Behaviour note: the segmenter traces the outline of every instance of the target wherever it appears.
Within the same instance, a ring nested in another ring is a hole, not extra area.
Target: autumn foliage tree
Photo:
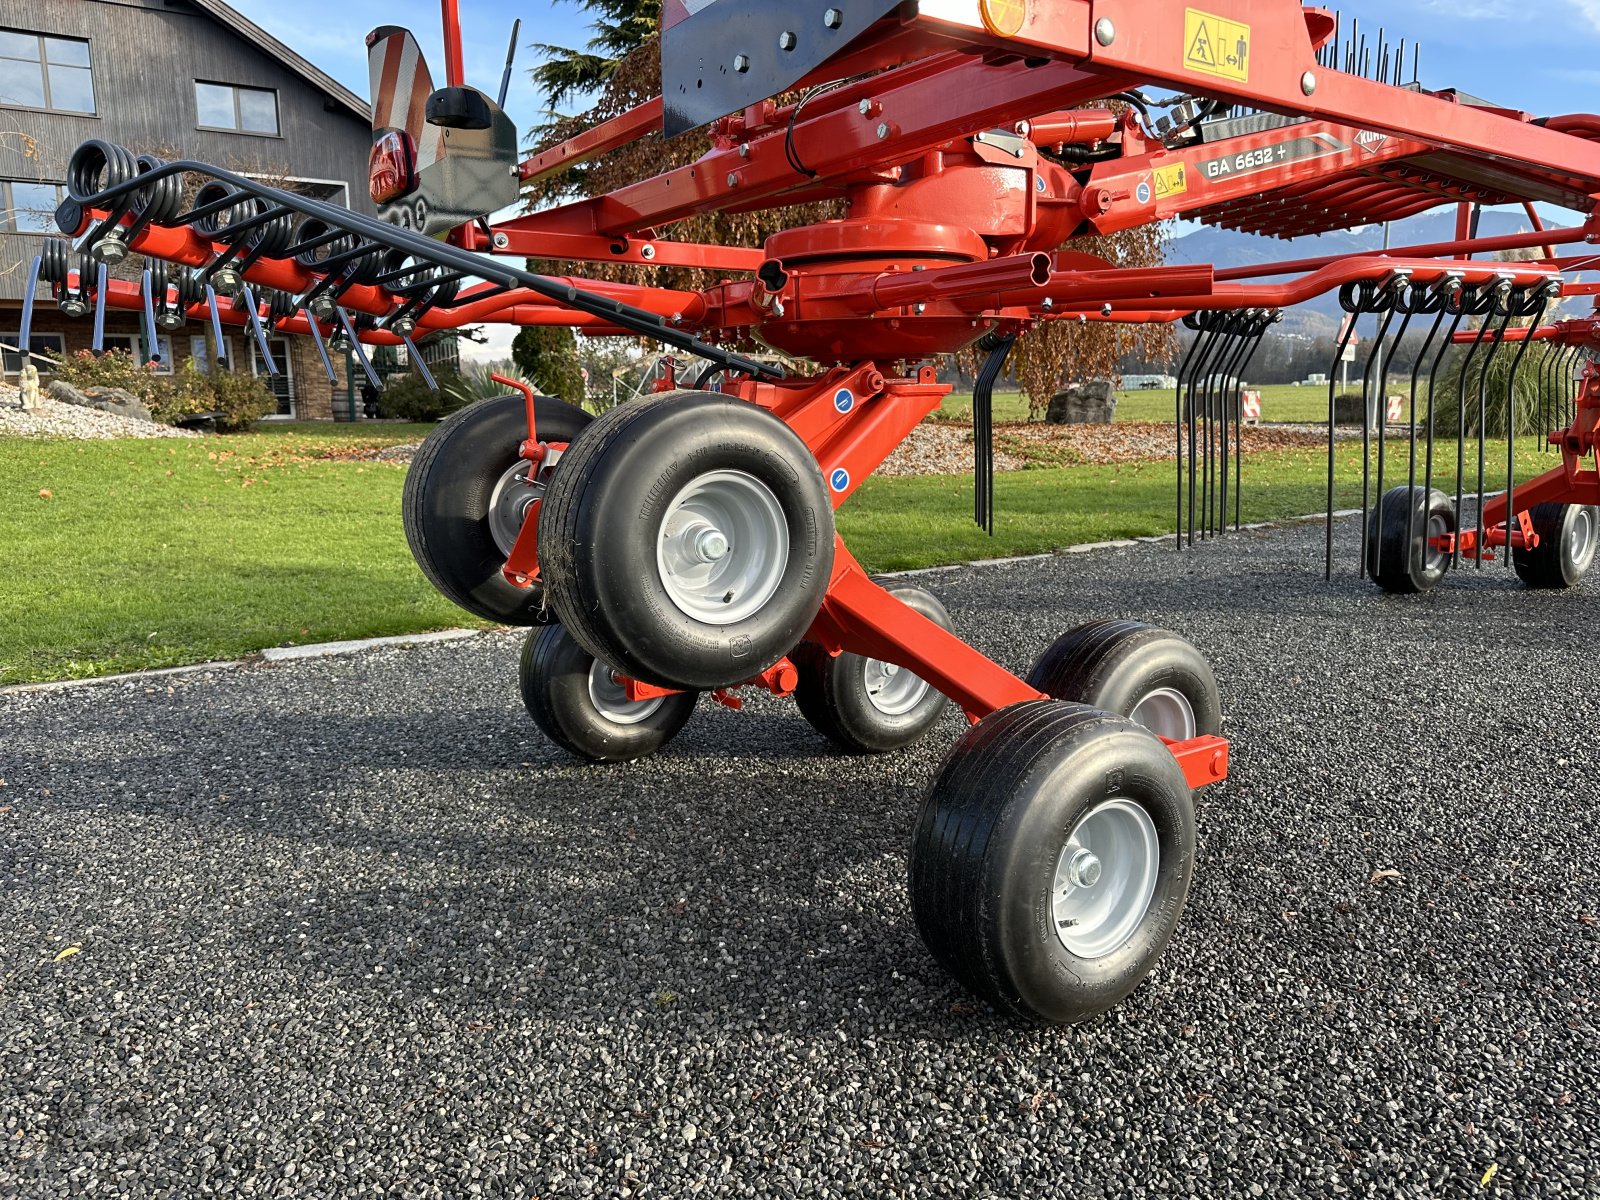
[[[577,115],[555,115],[533,131],[532,152],[540,152],[660,94],[659,0],[575,0],[596,14],[593,37],[584,51],[542,47],[548,58],[533,74],[552,107],[576,96],[593,95],[592,107]],[[1115,377],[1119,360],[1133,352],[1154,363],[1170,359],[1174,342],[1167,326],[1053,320],[1042,323],[1022,336],[1012,354],[1009,372],[1038,414],[1064,382]],[[710,150],[710,136],[699,130],[667,141],[657,132],[529,187],[526,206],[531,210],[570,199],[599,196],[623,186],[693,162]],[[677,240],[734,245],[759,245],[774,232],[840,217],[841,202],[821,202],[752,212],[700,214],[676,223],[665,232]],[[1149,225],[1109,236],[1075,239],[1072,249],[1100,256],[1119,267],[1137,268],[1161,265],[1165,239],[1160,226]],[[696,290],[715,283],[720,275],[705,270],[630,264],[600,264],[586,267],[586,273],[620,282]],[[962,356],[969,371],[973,367],[971,351]]]

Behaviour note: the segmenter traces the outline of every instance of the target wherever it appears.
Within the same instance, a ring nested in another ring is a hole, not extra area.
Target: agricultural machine
[[[918,928],[940,963],[1006,1015],[1067,1023],[1106,1011],[1140,983],[1175,931],[1195,865],[1194,793],[1227,777],[1222,695],[1206,659],[1177,634],[1111,618],[1065,632],[1021,678],[961,641],[940,601],[917,586],[871,579],[835,532],[834,513],[949,392],[927,362],[972,347],[983,359],[974,394],[976,518],[993,527],[991,393],[1015,342],[1046,322],[1184,322],[1193,332],[1173,407],[1180,545],[1218,533],[1242,516],[1237,382],[1283,308],[1327,293],[1381,325],[1369,356],[1419,338],[1404,449],[1364,434],[1361,573],[1389,592],[1426,592],[1461,564],[1503,559],[1532,587],[1571,587],[1591,564],[1597,541],[1600,320],[1557,318],[1600,235],[1600,116],[1535,117],[1408,79],[1405,48],[1369,39],[1325,10],[1267,0],[673,0],[663,3],[661,94],[521,162],[500,101],[464,82],[456,0],[444,0],[446,79],[437,87],[410,33],[386,27],[371,34],[376,220],[195,161],[166,162],[94,141],[73,155],[57,240],[39,257],[30,290],[81,316],[130,307],[156,328],[244,326],[266,351],[268,331],[366,353],[436,330],[494,322],[649,338],[685,360],[656,393],[596,416],[523,387],[455,413],[429,437],[408,474],[403,520],[418,563],[441,592],[480,618],[530,628],[519,679],[538,727],[579,757],[613,762],[659,751],[686,725],[702,692],[737,708],[742,687],[793,697],[807,722],[851,754],[891,752],[923,738],[952,701],[971,721],[927,788],[911,847],[909,891]],[[1075,240],[1181,216],[1277,238],[1387,221],[1453,204],[1458,237],[1446,243],[1256,266],[1127,268],[1072,248]],[[1531,345],[1559,400],[1546,406],[1550,471],[1486,498],[1484,422],[1478,421],[1476,476],[1435,461],[1435,377],[1448,361],[1462,418],[1483,407],[1491,362],[1524,370]],[[711,148],[690,165],[510,220],[490,221],[528,185],[636,141],[707,130]],[[843,214],[745,247],[673,240],[673,224],[696,214],[761,210],[825,199]],[[704,268],[716,284],[690,291],[533,274],[524,260]],[[1477,237],[1477,210],[1525,203],[1532,233]],[[1533,203],[1575,210],[1578,224],[1544,229]],[[147,263],[137,281],[107,273],[131,253]],[[1330,389],[1330,571],[1334,456]],[[1384,386],[1368,357],[1366,388]]]

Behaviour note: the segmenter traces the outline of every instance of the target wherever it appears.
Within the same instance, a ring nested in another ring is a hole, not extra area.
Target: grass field
[[[1262,394],[1263,420],[1270,422],[1318,423],[1326,421],[1328,400],[1326,387],[1298,387],[1290,385],[1275,385],[1257,388]],[[1120,392],[1116,417],[1119,422],[1153,422],[1172,421],[1175,413],[1175,394],[1170,389]],[[1027,398],[1018,392],[997,392],[994,398],[995,420],[1002,422],[1019,422],[1029,420]],[[949,397],[933,419],[967,422],[971,420],[971,395],[958,392]]]
[[[330,460],[334,456],[422,438],[426,426],[345,427],[275,426],[253,435],[195,440],[89,442],[0,440],[0,538],[7,580],[0,592],[0,684],[78,677],[236,657],[276,645],[423,631],[475,623],[432,591],[412,562],[398,517],[404,471],[394,464]],[[987,538],[971,522],[971,480],[960,476],[869,480],[839,515],[839,525],[856,555],[871,570],[907,569],[979,558],[1042,552],[1078,543],[1171,531],[1173,520],[1173,464],[1002,472],[997,481],[998,537]],[[1323,506],[1325,461],[1319,449],[1253,455],[1245,461],[1245,520],[1252,521],[1316,511]],[[1341,444],[1341,479],[1359,481],[1358,446]],[[1552,460],[1528,453],[1518,468],[1523,476],[1547,467]],[[1339,505],[1359,500],[1358,482],[1342,483]],[[1503,464],[1504,443],[1490,458]]]

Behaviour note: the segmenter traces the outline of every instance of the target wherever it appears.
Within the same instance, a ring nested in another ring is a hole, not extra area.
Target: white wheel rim
[[[1578,508],[1570,527],[1571,562],[1580,566],[1586,565],[1588,558],[1593,555],[1595,546],[1596,522],[1595,509],[1586,506]]]
[[[529,473],[534,467],[528,460],[520,458],[503,473],[492,491],[487,514],[492,537],[501,554],[509,558],[533,504],[544,494],[543,483],[529,484]]]
[[[877,711],[887,716],[901,716],[915,709],[930,691],[929,684],[910,671],[895,664],[868,658],[864,664],[864,682],[868,700]]]
[[[721,470],[701,475],[680,491],[668,507],[657,541],[657,563],[661,583],[673,604],[687,616],[710,625],[729,626],[749,618],[769,602],[783,583],[790,547],[788,525],[776,496],[762,481],[743,471]]]
[[[1174,689],[1162,688],[1153,691],[1144,696],[1131,712],[1130,719],[1159,736],[1174,741],[1192,740],[1197,734],[1197,722],[1192,704],[1184,694]]]
[[[1077,822],[1058,860],[1052,887],[1052,914],[1060,941],[1071,954],[1086,961],[1104,958],[1124,946],[1140,927],[1154,898],[1160,861],[1159,839],[1153,822],[1142,806],[1123,797],[1102,802]]]
[[[612,669],[596,660],[590,667],[588,689],[591,701],[597,711],[607,720],[620,725],[635,725],[649,718],[665,703],[664,696],[634,702],[629,698],[625,686],[617,680]]]

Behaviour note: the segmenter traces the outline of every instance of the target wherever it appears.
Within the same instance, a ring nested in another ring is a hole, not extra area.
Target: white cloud
[[[1600,32],[1600,0],[1571,0],[1572,4],[1594,29]]]

